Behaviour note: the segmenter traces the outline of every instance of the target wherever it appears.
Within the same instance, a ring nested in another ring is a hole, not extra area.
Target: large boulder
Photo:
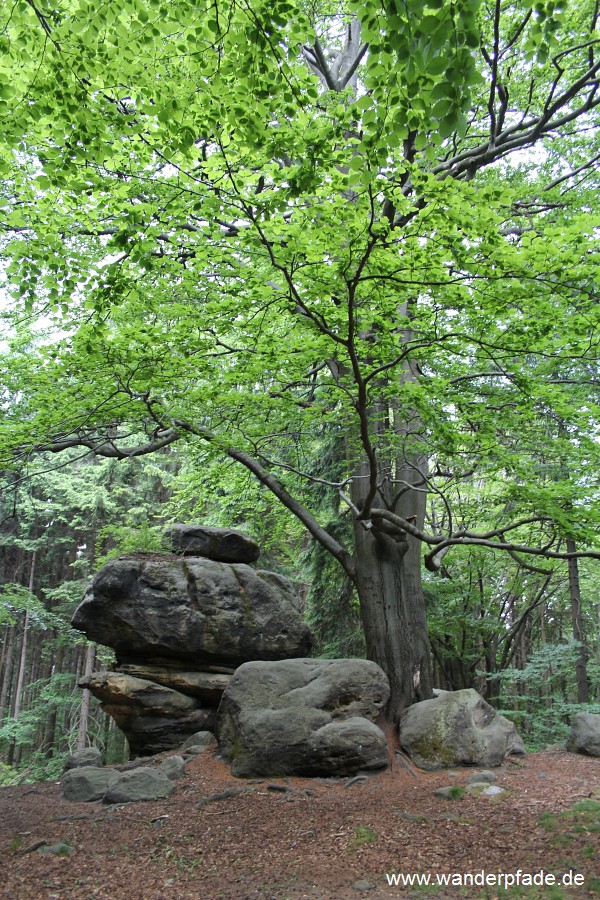
[[[418,767],[431,771],[465,765],[470,766],[493,767],[498,766],[511,754],[525,754],[525,747],[513,723],[499,714],[472,688],[454,692],[438,691],[435,698],[414,704],[408,710],[400,722],[400,743]]]
[[[100,700],[103,708],[115,721],[127,738],[132,756],[151,755],[179,747],[184,739],[196,732],[214,727],[216,708],[202,708],[198,701],[177,691],[149,681],[116,672],[96,672],[80,680],[79,686],[87,688]]]
[[[63,775],[62,782],[64,798],[72,802],[87,802],[101,800],[108,789],[109,783],[117,777],[113,769],[105,768],[99,768],[95,766],[74,767]]]
[[[110,780],[108,787],[103,799],[105,803],[123,803],[155,800],[170,796],[176,790],[173,782],[164,771],[146,768],[133,770],[119,775]]]
[[[294,659],[276,662],[249,662],[238,668],[222,697],[217,720],[217,734],[221,753],[230,760],[232,773],[240,777],[289,774],[310,776],[319,775],[326,776],[352,774],[356,771],[381,768],[387,766],[387,742],[384,734],[373,722],[389,699],[389,685],[386,676],[376,664],[363,660],[346,659],[338,660]]]
[[[179,661],[191,662],[197,668],[215,663],[234,667],[248,660],[257,659],[269,660],[303,656],[311,649],[311,631],[302,619],[299,598],[291,583],[281,576],[255,570],[244,564],[229,564],[201,558],[148,557],[130,556],[109,561],[95,576],[73,618],[72,625],[87,635],[90,640],[113,647],[119,662],[163,664],[165,660],[172,666]]]
[[[103,763],[101,751],[97,748],[93,747],[89,747],[81,750],[77,750],[70,755],[66,767],[67,770],[80,767],[102,767]]]
[[[253,563],[259,558],[260,550],[257,544],[240,532],[227,528],[210,527],[197,525],[184,525],[178,524],[170,527],[165,533],[164,538],[165,542],[173,552],[186,556],[198,556],[222,562],[235,563]]]
[[[600,715],[590,713],[582,712],[574,715],[571,724],[571,730],[567,745],[567,750],[571,752],[596,757],[600,757]]]

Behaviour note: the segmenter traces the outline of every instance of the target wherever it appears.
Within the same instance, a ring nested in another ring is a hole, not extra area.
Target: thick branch
[[[177,420],[174,424],[183,431],[193,434],[213,444],[217,445],[232,459],[240,463],[254,475],[258,481],[270,490],[284,506],[294,514],[309,532],[340,564],[348,576],[353,580],[355,579],[355,563],[353,557],[318,523],[314,517],[301,503],[291,496],[285,487],[255,459],[243,451],[224,445],[221,439],[213,432],[206,428],[198,427],[186,422]]]
[[[532,547],[506,541],[502,538],[503,534],[520,526],[540,520],[536,518],[525,519],[502,528],[481,534],[465,531],[449,536],[433,535],[423,531],[410,522],[385,509],[371,509],[371,520],[375,526],[378,521],[385,520],[394,525],[400,530],[408,533],[434,548],[425,557],[425,566],[431,571],[436,571],[438,567],[435,562],[443,550],[455,545],[482,546],[495,550],[539,556],[549,559],[567,560],[575,558],[589,558],[600,559],[600,551],[581,551],[564,553],[551,550],[547,547]],[[494,540],[495,535],[501,538]]]
[[[285,487],[256,460],[243,451],[226,445],[215,433],[206,428],[196,426],[181,420],[174,420],[172,427],[157,434],[155,439],[137,447],[118,447],[110,437],[97,437],[73,435],[66,436],[35,447],[33,451],[58,453],[74,447],[84,447],[97,456],[120,459],[128,459],[150,454],[180,439],[184,433],[192,434],[220,448],[230,458],[240,463],[274,494],[281,503],[295,515],[309,532],[340,564],[348,576],[354,581],[355,575],[355,563],[353,557],[318,523],[314,517],[301,503],[291,496]]]
[[[168,429],[158,434],[152,441],[137,447],[118,447],[111,438],[94,438],[76,435],[71,435],[53,440],[46,444],[42,444],[35,447],[35,452],[44,452],[59,453],[67,449],[78,447],[86,447],[95,455],[109,458],[126,459],[151,454],[178,440],[182,435],[174,429]]]

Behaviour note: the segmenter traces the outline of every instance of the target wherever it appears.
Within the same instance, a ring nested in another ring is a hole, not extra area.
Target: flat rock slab
[[[260,550],[257,544],[242,533],[233,529],[192,525],[177,524],[168,529],[164,535],[165,544],[174,552],[186,556],[198,556],[221,562],[236,563],[253,563],[260,557]]]
[[[149,755],[178,748],[185,739],[196,732],[214,728],[217,710],[213,707],[201,707],[198,701],[177,691],[149,681],[117,672],[97,672],[80,680],[79,685],[88,688],[95,697],[100,700],[102,707],[115,721],[127,738],[132,756]]]
[[[231,680],[231,674],[217,673],[206,671],[186,671],[171,667],[159,666],[140,663],[138,664],[124,664],[120,666],[119,671],[125,674],[150,681],[198,699],[205,704],[218,706],[223,692]]]
[[[465,765],[489,767],[500,766],[509,754],[521,755],[525,753],[525,747],[513,723],[498,714],[473,688],[453,692],[439,691],[433,699],[416,703],[408,709],[400,723],[400,743],[416,765],[427,771],[431,771]]]
[[[327,660],[301,659],[276,662],[252,662],[239,667],[225,692],[218,712],[217,733],[221,753],[231,762],[232,773],[240,777],[289,774],[309,776],[351,775],[362,769],[375,769],[387,766],[387,742],[384,734],[373,722],[387,701],[390,690],[386,676],[374,663],[363,660]]]
[[[489,770],[480,770],[471,774],[466,780],[466,784],[479,784],[483,783],[490,784],[497,782],[497,774]]]
[[[178,560],[172,557],[143,559],[125,556],[108,562],[94,577],[73,617],[72,625],[94,641],[114,648],[119,663],[155,664],[167,659],[172,667],[180,661],[191,661],[193,670],[213,663],[234,667],[253,658],[269,660],[303,656],[310,651],[312,640],[310,629],[303,620],[300,599],[292,583],[277,574],[255,570],[244,564],[231,564],[193,557]]]

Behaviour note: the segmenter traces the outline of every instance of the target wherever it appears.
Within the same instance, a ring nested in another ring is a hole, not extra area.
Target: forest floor
[[[191,760],[172,797],[166,800],[117,806],[67,802],[58,783],[31,784],[0,789],[0,896],[18,900],[29,898],[110,898],[114,900],[160,900],[170,898],[292,900],[330,900],[394,898],[563,898],[600,897],[600,761],[557,750],[531,754],[499,769],[497,783],[509,792],[499,801],[465,794],[456,799],[441,799],[433,794],[440,786],[463,786],[472,769],[428,774],[416,769],[391,749],[392,768],[364,779],[287,778],[241,781],[232,777],[224,761],[206,754]],[[544,887],[498,889],[488,878],[503,873],[515,878],[518,869],[522,880],[546,878]],[[388,881],[391,875],[431,875],[430,887],[396,887]],[[455,877],[464,873],[488,881],[488,887],[459,887]],[[548,874],[561,886],[565,872],[569,881],[584,881],[583,886],[549,887]],[[437,886],[436,875],[455,875],[450,887]]]

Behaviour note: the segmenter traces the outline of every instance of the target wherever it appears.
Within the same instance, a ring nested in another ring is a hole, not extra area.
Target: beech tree
[[[471,544],[513,554],[520,560],[598,558],[597,469],[597,236],[592,208],[598,163],[598,6],[595,2],[439,0],[352,0],[344,5],[296,0],[115,0],[98,8],[87,0],[14,0],[0,12],[0,109],[4,137],[1,154],[6,282],[14,301],[4,367],[2,467],[20,467],[36,452],[58,453],[69,448],[122,460],[148,454],[179,440],[202,446],[250,471],[340,564],[359,595],[368,656],[385,669],[392,685],[391,716],[432,691],[421,566],[436,571],[453,546]],[[451,503],[463,480],[493,482],[496,528],[463,529]],[[312,487],[328,490],[352,521],[352,540],[342,543],[319,519]],[[339,475],[315,474],[314,448],[336,439],[340,448]],[[539,479],[540,446],[547,466],[563,461],[560,480]],[[549,443],[548,420],[561,421],[561,437]],[[426,522],[427,497],[439,512]]]

